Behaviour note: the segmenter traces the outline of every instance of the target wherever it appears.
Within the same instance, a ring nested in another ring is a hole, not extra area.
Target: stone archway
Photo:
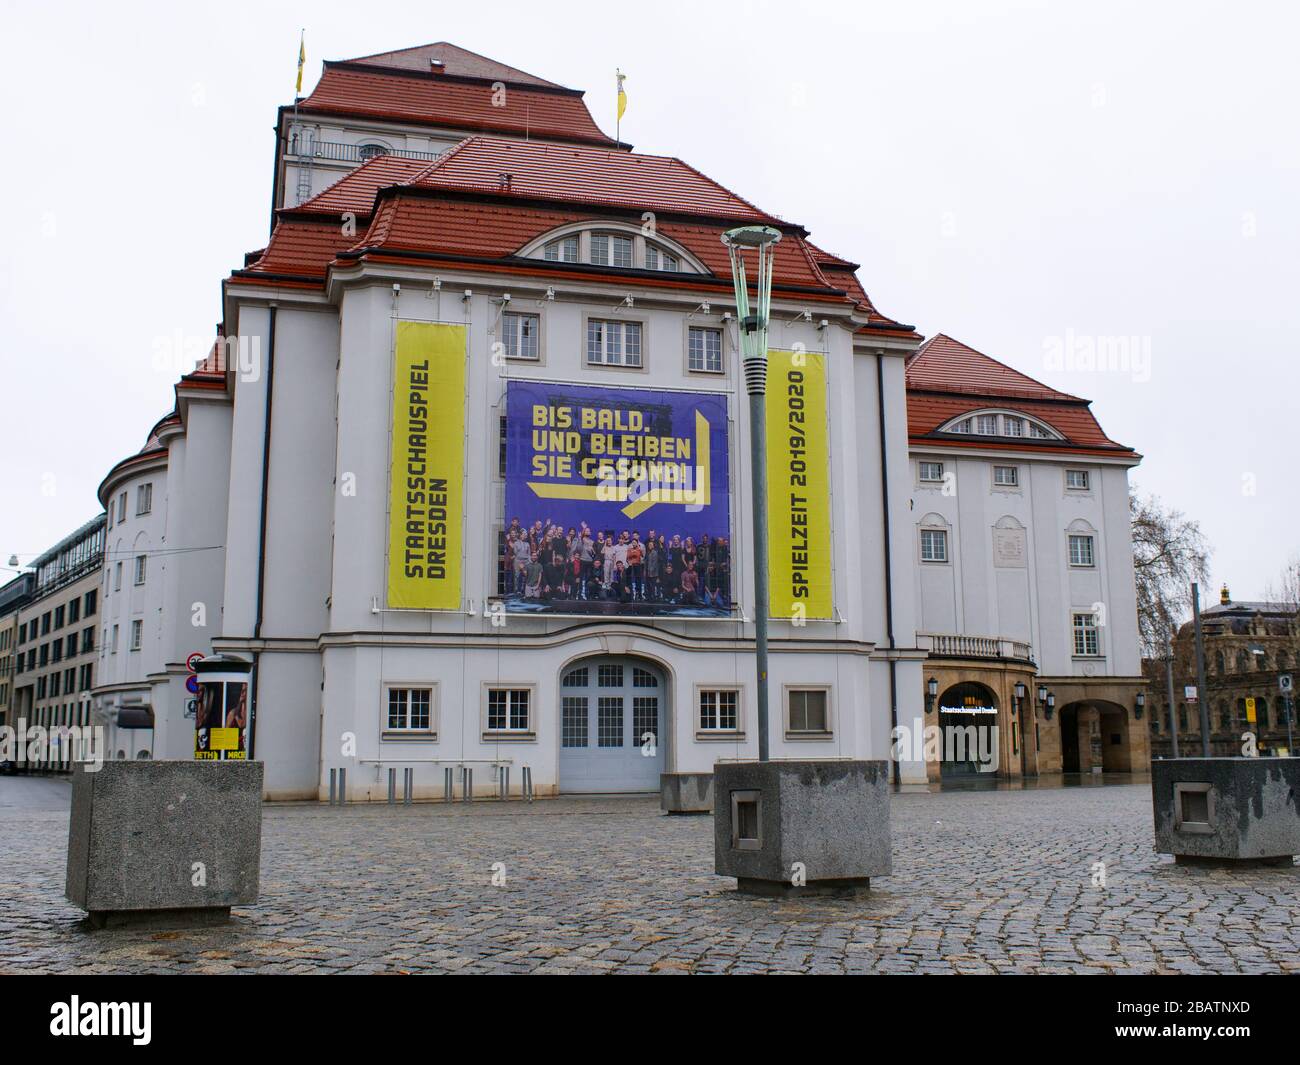
[[[1064,705],[1058,711],[1060,730],[1061,770],[1065,773],[1118,772],[1127,773],[1134,770],[1134,755],[1128,711],[1120,705],[1102,700],[1081,700]]]

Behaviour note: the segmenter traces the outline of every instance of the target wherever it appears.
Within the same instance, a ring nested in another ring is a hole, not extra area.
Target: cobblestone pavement
[[[66,802],[49,802],[50,783],[0,777],[0,971],[11,972],[827,972],[1272,972],[1300,970],[1300,867],[1232,873],[1177,867],[1152,852],[1149,788],[1146,784],[1029,790],[899,794],[893,804],[894,872],[861,898],[778,900],[742,897],[712,871],[712,819],[662,817],[653,798],[563,799],[533,803],[348,807],[268,806],[265,811],[261,901],[223,926],[192,930],[86,929],[80,912],[62,898],[67,828]],[[1093,862],[1105,862],[1106,887],[1093,886]],[[504,863],[505,886],[492,886],[493,863]],[[39,801],[22,802],[24,787]]]

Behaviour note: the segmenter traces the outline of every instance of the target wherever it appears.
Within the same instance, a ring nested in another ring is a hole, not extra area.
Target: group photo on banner
[[[729,617],[734,604],[726,398],[717,394],[582,386],[511,380],[506,395],[505,529],[499,544],[504,587],[501,591],[507,611],[533,613]]]

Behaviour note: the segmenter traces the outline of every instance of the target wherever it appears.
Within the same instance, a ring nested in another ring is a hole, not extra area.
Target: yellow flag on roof
[[[627,96],[624,87],[625,76],[616,70],[617,86],[617,117],[620,122],[626,110],[627,102]]]
[[[302,88],[303,72],[305,61],[305,29],[300,36],[300,46],[297,69],[296,92],[300,96]]]

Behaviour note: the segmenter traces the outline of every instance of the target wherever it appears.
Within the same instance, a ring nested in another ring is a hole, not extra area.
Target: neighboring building
[[[1085,400],[1056,391],[941,333],[927,341],[907,365],[913,579],[918,608],[918,641],[932,648],[924,669],[932,720],[984,729],[997,723],[1004,775],[1144,769],[1149,762],[1145,724],[1136,718],[1136,696],[1142,689],[1128,502],[1128,473],[1141,456],[1105,436]],[[930,776],[967,771],[969,760],[958,757],[930,763]],[[1051,705],[1039,702],[1044,689]]]
[[[207,359],[175,386],[176,408],[151,429],[143,449],[115,464],[101,483],[97,495],[106,512],[107,563],[102,574],[102,614],[97,681],[93,692],[97,722],[106,728],[106,748],[113,757],[189,758],[194,752],[194,723],[185,686],[189,653],[209,654],[221,624],[227,489],[230,447],[230,405],[226,384],[224,345],[219,341]]]
[[[100,571],[103,565],[105,516],[100,514],[30,563],[33,573],[30,599],[18,610],[12,719],[48,730],[62,726],[85,726],[92,723],[90,698],[96,662]],[[70,765],[71,749],[51,747],[41,767],[66,772]]]
[[[1206,693],[1210,726],[1210,751],[1213,756],[1241,756],[1246,732],[1254,733],[1260,754],[1283,754],[1295,745],[1294,701],[1291,706],[1292,738],[1288,738],[1287,705],[1279,687],[1279,678],[1287,673],[1300,680],[1300,614],[1294,604],[1232,601],[1226,584],[1221,591],[1219,604],[1202,612]],[[1173,644],[1174,703],[1180,756],[1201,756],[1203,746],[1199,704],[1186,698],[1187,689],[1197,687],[1194,626],[1190,621],[1180,627]],[[1151,747],[1154,757],[1172,757],[1172,726],[1170,718],[1166,664],[1164,660],[1145,660],[1142,667],[1148,681],[1147,698]],[[1255,699],[1256,722],[1248,722],[1246,699]]]
[[[0,726],[16,727],[16,718],[12,711],[15,695],[15,684],[18,666],[17,646],[18,642],[18,612],[29,599],[35,576],[30,573],[22,573],[0,588]]]

